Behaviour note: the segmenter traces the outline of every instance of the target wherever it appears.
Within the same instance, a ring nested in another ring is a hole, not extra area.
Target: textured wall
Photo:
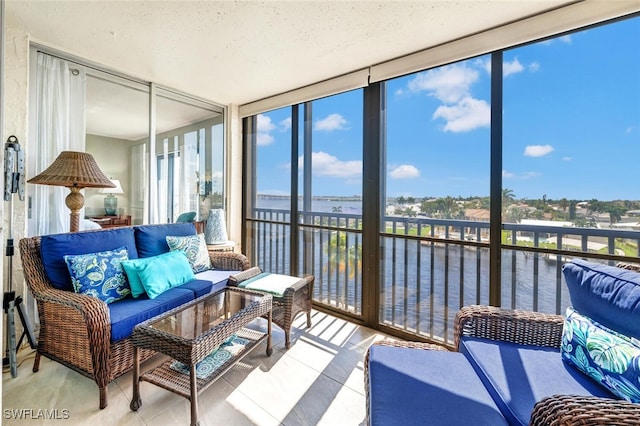
[[[13,27],[7,22],[4,40],[5,44],[4,81],[4,128],[2,134],[3,149],[7,138],[11,135],[16,135],[26,156],[28,150],[28,94],[29,90],[28,81],[29,45],[28,35],[23,29]],[[26,227],[26,203],[21,201],[14,194],[13,211],[13,221],[12,232],[16,248],[16,255],[13,260],[14,269],[13,278],[13,289],[19,293],[23,292],[22,270],[17,251],[17,242],[25,235]],[[3,246],[5,246],[9,231],[10,202],[3,202],[3,227],[2,236]],[[8,262],[4,262],[3,267],[3,280],[5,291],[9,288],[10,283],[6,282]]]
[[[2,144],[4,153],[4,144],[9,136],[15,135],[25,153],[25,159],[28,152],[28,99],[29,87],[28,83],[29,41],[27,33],[21,28],[12,27],[9,23],[5,22],[6,26],[3,39],[4,43],[4,100],[3,111],[4,117],[2,133]],[[12,258],[13,269],[12,278],[12,289],[19,295],[25,295],[25,311],[31,319],[30,322],[34,327],[36,314],[35,305],[32,298],[28,296],[24,282],[22,269],[18,249],[18,242],[26,233],[26,203],[19,200],[18,196],[14,194],[13,209],[10,209],[10,202],[3,202],[0,208],[3,220],[3,227],[0,233],[3,246],[3,255],[1,260],[3,275],[2,281],[5,292],[9,290],[8,274],[9,262],[5,260],[5,249],[10,230],[13,237],[15,249],[15,254]],[[16,311],[16,338],[22,333],[21,325]],[[6,328],[2,327],[2,337],[3,355],[6,340],[3,335]],[[11,229],[9,229],[11,210],[13,210],[13,219]]]

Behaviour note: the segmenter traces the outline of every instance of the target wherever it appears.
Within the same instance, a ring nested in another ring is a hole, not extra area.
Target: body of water
[[[459,307],[471,304],[489,304],[489,249],[404,239],[399,236],[382,238],[382,249],[381,322],[413,332],[450,341],[453,337],[453,320]],[[502,306],[552,313],[563,312],[569,302],[567,291],[557,262],[548,259],[541,255],[503,250],[501,290]],[[309,248],[313,266],[305,271],[316,276],[314,298],[323,303],[358,314],[362,312],[362,284],[359,262],[342,261],[342,267],[330,266],[332,255],[328,244],[335,232],[315,228],[306,238],[304,246]],[[262,267],[273,272],[285,273],[290,270],[288,249],[289,226],[281,226],[267,229],[267,224],[261,224],[258,241],[266,241],[258,247],[258,260],[270,259]],[[314,200],[313,212],[333,213],[339,208],[343,214],[361,214],[361,202],[337,200]],[[357,257],[363,254],[361,233],[343,231],[342,235],[346,238],[348,247],[354,248]],[[258,202],[262,209],[288,209],[289,200],[268,200]]]

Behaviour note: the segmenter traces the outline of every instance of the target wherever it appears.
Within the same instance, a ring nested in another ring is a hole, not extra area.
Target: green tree
[[[568,207],[569,207],[569,202],[566,198],[562,198],[559,202],[559,206],[562,210],[566,212]]]
[[[502,191],[502,206],[503,210],[514,202],[515,198],[515,196],[514,191],[508,188],[503,188]]]
[[[341,274],[348,270],[348,276],[351,280],[355,277],[355,273],[361,269],[362,263],[362,249],[360,245],[356,246],[348,246],[347,241],[347,236],[339,233],[333,235],[325,245],[324,251],[327,256],[327,262],[323,268],[329,274],[337,272]]]
[[[576,219],[577,202],[575,200],[571,200],[569,204],[569,219],[572,220]]]
[[[610,225],[617,223],[621,220],[622,216],[625,212],[624,208],[618,206],[612,205],[607,208],[609,215],[610,221]]]

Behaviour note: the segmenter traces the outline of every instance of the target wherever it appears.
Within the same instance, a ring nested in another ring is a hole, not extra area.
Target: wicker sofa
[[[210,253],[213,270],[196,273],[196,279],[165,292],[158,298],[151,300],[145,295],[135,299],[130,296],[109,304],[97,298],[73,292],[71,286],[64,286],[64,272],[65,264],[60,254],[80,254],[112,249],[121,245],[128,247],[129,258],[150,257],[170,250],[164,238],[168,235],[178,236],[195,235],[194,223],[178,223],[166,225],[150,225],[27,238],[20,239],[19,246],[25,279],[37,303],[39,318],[39,335],[33,371],[38,372],[41,355],[54,360],[95,381],[99,389],[99,408],[107,407],[107,384],[133,368],[133,348],[130,337],[134,325],[208,292],[213,288],[226,285],[229,274],[247,269],[249,265],[247,258],[237,253],[221,252]],[[141,361],[150,357],[155,353],[141,350]],[[67,271],[67,279],[70,284],[71,278]]]
[[[454,333],[455,352],[450,352],[439,346],[415,342],[381,342],[370,347],[365,357],[365,387],[367,403],[367,425],[403,424],[452,424],[495,425],[505,424],[562,425],[579,424],[640,425],[640,404],[626,401],[564,359],[568,347],[575,342],[563,330],[567,328],[565,316],[483,306],[467,306],[456,314]],[[578,261],[562,268],[570,290],[573,308],[592,316],[611,329],[620,330],[639,342],[637,333],[640,328],[640,273]],[[635,376],[635,386],[640,388],[640,352],[635,352],[635,370],[630,369]],[[603,311],[609,318],[602,318]]]

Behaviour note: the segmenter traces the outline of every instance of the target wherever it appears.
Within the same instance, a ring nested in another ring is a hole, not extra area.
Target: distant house
[[[476,221],[489,222],[490,220],[490,211],[487,209],[465,209],[464,216],[466,220]]]

